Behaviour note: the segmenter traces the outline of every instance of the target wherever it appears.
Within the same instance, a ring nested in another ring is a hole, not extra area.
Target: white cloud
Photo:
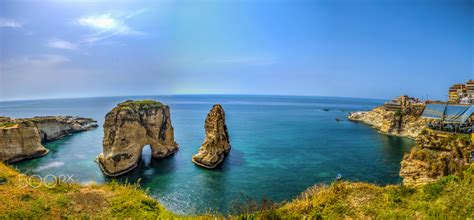
[[[61,49],[70,50],[74,50],[78,49],[77,45],[74,44],[68,41],[55,38],[48,40],[47,46],[52,48]]]
[[[9,19],[4,18],[0,18],[0,27],[16,28],[20,28],[24,25],[23,24],[17,21]]]
[[[137,31],[132,28],[125,23],[126,20],[131,18],[141,13],[145,10],[140,10],[138,11],[129,13],[125,15],[114,15],[109,13],[105,14],[90,16],[81,17],[77,21],[80,25],[91,28],[96,31],[94,33],[87,36],[84,39],[85,42],[92,43],[110,38],[115,36],[122,35],[144,35],[144,32]]]

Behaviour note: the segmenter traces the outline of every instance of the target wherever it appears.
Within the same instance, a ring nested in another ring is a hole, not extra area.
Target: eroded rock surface
[[[349,114],[348,119],[354,121],[359,121],[370,125],[382,133],[390,135],[405,137],[416,138],[425,127],[428,121],[426,119],[420,118],[418,114],[402,113],[397,114],[397,112],[391,111],[386,110],[382,105],[369,111],[363,112],[354,112]]]
[[[444,176],[451,175],[461,175],[462,171],[472,162],[471,157],[474,147],[471,141],[471,136],[468,134],[458,134],[434,132],[426,129],[420,134],[416,140],[416,144],[409,153],[405,155],[401,163],[400,177],[403,177],[403,183],[406,185],[421,185],[435,181]]]
[[[41,137],[42,142],[55,140],[70,134],[78,132],[91,130],[97,128],[98,126],[96,121],[90,118],[86,118],[69,116],[45,116],[41,117],[36,117],[29,119],[24,120],[29,120],[35,123],[40,131]]]
[[[206,136],[204,142],[200,148],[198,153],[192,157],[192,161],[197,165],[210,169],[214,168],[221,163],[229,152],[231,148],[231,146],[229,142],[229,138],[225,121],[225,113],[221,105],[214,105],[207,117],[205,121],[205,130]]]
[[[26,159],[42,156],[48,153],[48,151],[41,143],[58,139],[66,135],[81,131],[89,130],[97,127],[96,121],[88,118],[84,118],[68,116],[47,116],[45,117],[24,118],[14,119],[7,117],[0,117],[0,160],[11,163]]]
[[[170,109],[168,106],[156,101],[151,100],[135,101],[130,100],[119,104],[106,115],[104,126],[103,151],[98,157],[97,160],[104,173],[110,176],[119,176],[135,168],[140,159],[143,147],[150,144],[152,151],[153,158],[162,158],[170,155],[178,151],[178,146],[174,139],[174,133],[170,116]]]

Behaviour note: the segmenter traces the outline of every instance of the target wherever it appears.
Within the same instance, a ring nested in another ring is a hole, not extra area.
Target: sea
[[[14,163],[14,167],[27,174],[37,174],[44,177],[48,175],[66,175],[76,182],[85,184],[117,181],[138,184],[171,211],[182,214],[193,214],[214,212],[221,213],[233,213],[250,201],[258,203],[264,200],[276,203],[292,200],[307,188],[316,184],[329,184],[339,177],[344,180],[367,182],[382,185],[401,183],[399,168],[403,156],[415,142],[410,139],[384,135],[367,125],[359,122],[347,121],[348,112],[369,110],[384,103],[385,100],[334,97],[285,96],[229,95],[167,95],[162,96],[104,97],[0,102],[0,115],[12,117],[27,117],[53,115],[69,115],[96,118],[100,127],[94,130],[77,133],[45,144],[50,151],[47,155],[35,159]],[[111,178],[104,175],[95,161],[96,156],[102,151],[103,125],[106,113],[122,101],[151,99],[159,101],[170,106],[172,123],[175,133],[175,139],[180,148],[176,154],[164,159],[152,159],[149,146],[145,146],[142,151],[142,157],[138,167],[129,173],[116,178]],[[192,155],[196,154],[204,139],[204,121],[212,106],[217,103],[222,105],[226,114],[226,120],[232,148],[224,162],[216,169],[210,170],[199,167],[191,162]]]

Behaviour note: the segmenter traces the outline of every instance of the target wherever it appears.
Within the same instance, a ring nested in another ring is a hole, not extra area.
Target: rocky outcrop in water
[[[23,119],[33,121],[40,131],[41,137],[42,142],[55,140],[63,137],[70,134],[78,132],[91,130],[97,128],[98,126],[96,121],[90,118],[86,118],[69,116],[44,116],[42,117],[36,117],[29,119]]]
[[[405,137],[416,138],[420,133],[426,126],[427,120],[420,117],[418,112],[415,113],[409,112],[406,113],[402,111],[392,111],[386,110],[382,105],[369,111],[363,112],[353,112],[349,114],[348,119],[354,121],[359,121],[370,125],[382,133],[390,135]]]
[[[41,143],[58,139],[66,135],[81,131],[89,130],[97,127],[96,121],[88,118],[84,118],[68,116],[47,116],[45,117],[40,117],[13,119],[6,117],[0,117],[0,160],[11,163],[26,159],[42,156],[48,153],[48,151]]]
[[[221,105],[214,105],[207,117],[205,121],[205,131],[206,135],[204,143],[201,146],[198,153],[192,157],[192,161],[197,165],[210,169],[214,168],[222,162],[227,154],[230,152],[231,146],[229,142],[229,137],[225,121],[225,113]]]
[[[150,100],[136,101],[130,100],[119,104],[106,115],[104,126],[103,151],[98,157],[97,161],[105,174],[111,176],[119,176],[135,168],[141,157],[143,146],[150,145],[153,158],[162,158],[170,155],[178,151],[178,145],[174,140],[174,132],[171,122],[169,106],[163,104],[159,102]]]
[[[401,163],[400,176],[403,177],[403,183],[406,185],[421,185],[435,181],[444,176],[451,175],[461,175],[463,170],[468,167],[472,160],[472,155],[474,148],[469,134],[457,134],[436,132],[426,129],[416,138],[416,144],[409,153],[405,155]]]

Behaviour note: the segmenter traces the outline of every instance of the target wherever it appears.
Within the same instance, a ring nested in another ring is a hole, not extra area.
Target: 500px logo
[[[20,185],[19,186],[23,188],[29,187],[36,188],[42,186],[48,187],[49,188],[53,188],[59,184],[60,183],[72,183],[73,181],[73,176],[75,175],[67,175],[63,174],[57,175],[50,174],[46,175],[43,177],[37,174],[36,174],[29,176],[22,174],[18,176]]]

